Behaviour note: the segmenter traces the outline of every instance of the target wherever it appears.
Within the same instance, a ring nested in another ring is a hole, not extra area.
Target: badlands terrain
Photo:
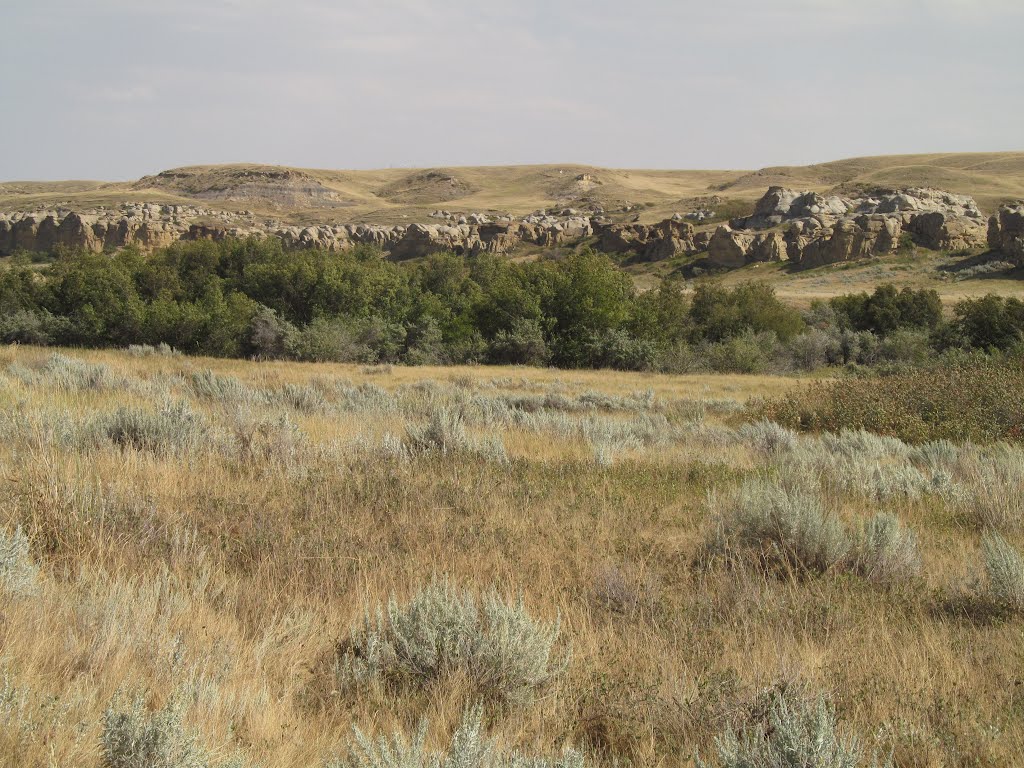
[[[152,250],[182,240],[279,236],[288,247],[323,247],[334,251],[363,243],[376,246],[398,261],[445,251],[466,254],[483,251],[527,259],[549,250],[589,246],[618,258],[641,288],[653,287],[662,276],[724,273],[726,281],[765,280],[797,304],[882,283],[936,288],[947,302],[988,292],[1015,293],[1017,268],[1023,256],[1024,217],[1018,204],[1024,197],[1024,153],[966,154],[858,158],[803,167],[775,167],[752,171],[670,171],[614,170],[575,165],[360,171],[328,171],[253,165],[197,166],[164,171],[132,182],[7,182],[0,184],[0,254],[67,247],[98,251],[133,245]],[[814,268],[836,264],[842,269],[824,272]],[[959,279],[980,274],[985,280]]]

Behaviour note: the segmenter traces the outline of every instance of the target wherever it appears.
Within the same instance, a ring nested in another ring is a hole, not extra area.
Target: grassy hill
[[[0,183],[0,209],[21,209],[48,206],[90,207],[136,201],[176,204],[199,203],[230,210],[247,210],[298,223],[317,221],[397,223],[406,220],[423,220],[435,209],[521,214],[552,206],[589,208],[596,205],[614,213],[629,205],[645,221],[655,221],[677,212],[705,206],[727,211],[747,209],[772,184],[819,191],[850,190],[867,186],[932,186],[975,196],[983,209],[989,210],[1006,200],[1024,198],[1024,152],[884,156],[850,159],[807,166],[772,167],[754,171],[609,169],[580,165],[540,165],[351,171],[289,168],[254,164],[196,166],[173,169],[130,182],[69,181]]]

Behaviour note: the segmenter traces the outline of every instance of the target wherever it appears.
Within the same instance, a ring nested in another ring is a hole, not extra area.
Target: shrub
[[[12,535],[0,529],[0,587],[13,594],[20,595],[32,594],[37,586],[39,572],[30,555],[30,547],[28,539],[21,528],[17,526]]]
[[[41,378],[56,388],[70,391],[111,389],[123,386],[123,380],[114,374],[108,366],[103,364],[92,364],[60,354],[51,354],[40,371]]]
[[[1019,448],[1003,444],[997,444],[989,451],[959,463],[963,493],[960,503],[962,508],[962,517],[979,529],[1018,530],[1024,523],[1024,498],[1021,493],[1024,482],[1024,453]]]
[[[761,479],[745,482],[720,519],[712,544],[714,549],[729,551],[736,548],[755,551],[764,565],[770,569],[794,570],[801,572],[824,573],[837,567],[845,559],[850,547],[848,535],[839,521],[825,511],[818,495],[800,488],[785,488]]]
[[[612,329],[591,335],[584,346],[586,365],[593,368],[607,368],[639,371],[653,369],[657,355],[657,349],[652,342],[634,337],[623,329]]]
[[[40,345],[52,344],[65,330],[68,323],[62,318],[58,318],[43,310],[34,310],[22,309],[0,316],[0,342]]]
[[[168,357],[177,357],[182,354],[166,343],[162,342],[155,346],[144,344],[138,345],[134,344],[127,347],[128,354],[137,357],[163,356]]]
[[[281,390],[275,393],[275,399],[286,406],[307,414],[327,412],[329,404],[322,392],[315,387],[286,383]]]
[[[690,309],[690,318],[693,324],[695,340],[719,341],[746,333],[753,334],[769,333],[784,341],[805,329],[804,321],[798,311],[782,303],[775,294],[774,288],[763,282],[744,283],[730,290],[714,282],[703,282],[696,285]]]
[[[416,452],[438,452],[443,455],[468,450],[470,441],[465,429],[464,416],[460,413],[446,409],[437,409],[426,423],[421,425],[407,425],[406,430],[407,443],[410,450]]]
[[[778,341],[772,332],[755,333],[749,331],[717,343],[705,345],[701,348],[704,368],[717,372],[752,374],[764,372],[770,368],[777,356]]]
[[[356,329],[340,319],[331,319],[317,318],[305,327],[290,336],[287,340],[289,344],[288,350],[290,354],[299,360],[317,362],[354,362],[366,359],[369,355],[368,347],[358,341]]]
[[[842,348],[839,334],[832,332],[814,328],[795,336],[789,340],[785,347],[791,359],[793,369],[805,371],[812,371],[829,364],[834,364],[842,359]]]
[[[1024,362],[1017,360],[1004,362],[973,359],[956,363],[881,377],[851,378],[813,384],[783,397],[751,405],[754,418],[765,418],[798,430],[838,432],[843,429],[862,430],[897,437],[906,442],[919,443],[942,439],[983,443],[1005,440],[1024,440]]]
[[[953,324],[954,332],[972,348],[1009,350],[1019,343],[1024,336],[1024,302],[1016,298],[1006,298],[990,294],[978,299],[966,299],[958,303],[954,308],[956,318]]]
[[[492,591],[480,599],[468,592],[452,588],[447,582],[435,582],[420,590],[404,605],[390,599],[386,609],[378,609],[374,619],[368,612],[361,626],[354,627],[349,638],[339,648],[336,672],[341,687],[378,681],[397,686],[409,685],[421,687],[456,674],[465,675],[481,698],[503,704],[523,704],[558,677],[567,667],[568,657],[556,651],[560,625],[537,621],[526,612],[521,600],[508,604]]]
[[[510,329],[497,331],[490,345],[490,358],[492,362],[503,364],[515,364],[539,366],[546,365],[551,356],[540,321],[531,319],[517,319]]]
[[[1024,557],[1000,535],[994,532],[983,535],[982,548],[984,578],[978,581],[978,596],[998,610],[1016,613],[1024,612]]]
[[[140,697],[127,706],[113,704],[104,712],[101,739],[102,768],[212,768],[216,765],[222,768],[242,768],[243,763],[237,759],[214,763],[204,747],[183,727],[181,707],[174,701],[168,703],[166,707],[151,714],[147,711]]]
[[[826,433],[820,436],[822,445],[830,454],[855,459],[868,459],[876,461],[889,458],[903,458],[909,456],[910,448],[899,439],[879,435],[862,430],[842,430],[838,434]]]
[[[763,420],[758,422],[744,425],[740,427],[739,432],[740,436],[749,442],[756,449],[768,455],[772,456],[792,450],[797,445],[797,434],[791,430],[769,421]]]
[[[904,527],[897,517],[889,513],[878,513],[864,524],[855,534],[851,554],[851,563],[853,570],[870,581],[878,583],[896,583],[916,576],[921,568],[916,535]]]
[[[923,331],[907,329],[898,329],[880,340],[874,353],[872,363],[882,362],[896,365],[921,366],[927,363],[934,355],[927,332]]]
[[[853,768],[877,764],[874,760],[868,761],[855,737],[845,738],[838,732],[837,721],[833,708],[822,696],[812,700],[789,697],[781,693],[775,695],[769,706],[764,722],[745,727],[737,734],[730,731],[716,740],[719,768]],[[697,768],[709,768],[709,764],[697,759]]]
[[[264,307],[256,312],[250,322],[247,334],[247,350],[257,358],[268,359],[275,359],[287,357],[297,332],[296,328],[286,320],[282,318],[272,309]]]
[[[133,407],[122,407],[111,413],[99,416],[93,423],[92,427],[96,435],[111,442],[120,448],[159,453],[182,453],[198,448],[208,436],[208,427],[202,415],[194,411],[183,401],[167,402],[156,412]]]
[[[842,324],[860,331],[869,331],[885,336],[897,330],[910,328],[929,329],[938,325],[942,317],[942,306],[937,291],[929,289],[914,290],[908,287],[898,291],[892,284],[884,284],[877,287],[872,294],[850,294],[832,299],[830,303]]]
[[[252,387],[248,386],[236,378],[217,374],[208,369],[191,374],[187,383],[195,395],[199,398],[221,403],[240,404],[265,404],[267,398],[264,393]]]
[[[446,752],[432,753],[426,750],[427,721],[422,721],[411,743],[400,733],[394,734],[390,740],[384,737],[374,741],[357,729],[347,757],[328,764],[327,768],[584,768],[583,756],[572,750],[566,750],[561,756],[554,758],[523,755],[517,752],[501,752],[493,740],[483,733],[482,710],[478,707],[466,710]]]

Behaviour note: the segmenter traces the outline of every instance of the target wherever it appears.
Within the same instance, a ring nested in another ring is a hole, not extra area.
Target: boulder
[[[729,268],[737,268],[745,265],[748,261],[748,256],[755,237],[752,234],[734,230],[730,226],[721,225],[715,231],[708,244],[708,261],[714,265]]]
[[[822,226],[814,219],[815,226],[803,221],[794,221],[784,236],[787,253],[791,261],[803,268],[809,268],[861,258],[891,254],[898,248],[901,231],[901,219],[872,213],[853,217],[843,217],[830,226]]]
[[[954,215],[948,212],[931,211],[912,215],[906,223],[905,228],[912,235],[915,242],[923,247],[935,250],[968,250],[983,245],[986,240],[986,228],[983,220],[970,217]]]
[[[765,233],[759,233],[754,237],[747,255],[750,261],[759,262],[778,262],[788,260],[787,245],[781,232],[774,231]]]
[[[987,241],[990,249],[1019,264],[1024,264],[1024,204],[1003,205],[998,212],[989,219]]]
[[[520,243],[520,239],[517,233],[517,229],[510,220],[485,224],[478,227],[477,233],[481,250],[496,254],[506,254],[512,252]]]

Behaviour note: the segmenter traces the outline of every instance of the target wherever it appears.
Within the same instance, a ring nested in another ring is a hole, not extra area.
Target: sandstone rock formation
[[[444,251],[467,255],[480,253],[509,254],[524,244],[539,247],[574,246],[593,237],[598,251],[652,261],[706,252],[709,263],[724,268],[737,268],[749,263],[787,260],[802,268],[894,253],[905,235],[926,248],[953,250],[972,248],[985,242],[985,222],[973,199],[928,189],[912,189],[852,198],[771,187],[758,203],[753,214],[717,228],[698,230],[680,214],[655,224],[617,223],[570,208],[539,211],[521,218],[435,211],[430,217],[435,222],[391,225],[364,224],[289,226],[245,212],[234,213],[190,205],[125,204],[118,207],[76,211],[62,209],[0,214],[0,256],[17,250],[48,251],[63,247],[99,252],[133,245],[149,250],[183,240],[278,237],[287,248],[322,248],[336,252],[362,244],[376,246],[398,261]],[[1024,260],[1023,207],[1002,209],[988,224],[990,247]]]
[[[447,215],[443,223],[397,225],[285,226],[244,213],[233,213],[191,206],[164,206],[128,204],[115,208],[79,212],[62,210],[0,214],[0,256],[20,250],[49,252],[60,246],[98,252],[133,245],[149,250],[181,240],[222,239],[230,237],[279,237],[287,247],[319,247],[334,251],[350,248],[357,244],[373,245],[389,252],[393,259],[406,259],[446,250],[465,255],[483,252],[507,254],[523,243],[546,247],[578,242],[594,234],[591,219],[574,211],[569,216],[531,215],[520,221],[506,215],[493,221],[482,213],[459,217]]]
[[[1019,264],[1024,264],[1024,204],[1004,206],[989,219],[987,241],[990,249],[1001,254]]]
[[[637,223],[617,224],[598,222],[594,228],[597,239],[596,247],[600,252],[623,255],[632,253],[644,261],[659,261],[679,255],[695,254],[701,250],[694,241],[695,229],[692,224],[673,218],[651,225],[645,225]]]
[[[901,237],[905,232],[917,245],[934,250],[962,250],[980,246],[984,241],[984,218],[973,199],[932,189],[913,188],[852,198],[771,187],[758,203],[752,216],[732,220],[730,227],[719,227],[708,245],[708,259],[714,265],[732,269],[756,261],[774,261],[785,257],[800,267],[813,267],[866,257],[890,255],[899,248]],[[777,233],[769,241],[751,233],[770,229]],[[779,236],[785,242],[785,255],[780,254]]]

